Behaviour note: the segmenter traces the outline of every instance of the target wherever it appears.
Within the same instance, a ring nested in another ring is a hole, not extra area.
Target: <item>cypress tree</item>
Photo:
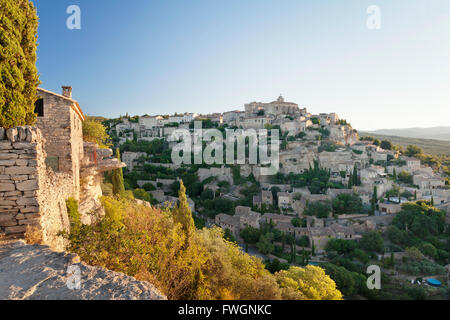
[[[173,212],[173,217],[175,222],[181,224],[184,232],[186,236],[186,241],[188,242],[193,234],[195,230],[195,226],[191,210],[188,203],[186,193],[186,189],[182,180],[180,180],[180,186],[178,204]]]
[[[113,170],[112,174],[113,194],[116,195],[121,196],[123,195],[125,191],[124,184],[123,173],[122,168],[118,168],[118,169]],[[116,148],[115,156],[120,162],[120,152],[118,148]]]
[[[353,185],[353,176],[351,173],[348,181],[348,189],[352,189]]]
[[[354,186],[358,186],[360,184],[359,181],[357,168],[356,163],[354,166],[352,178],[353,178],[353,182],[352,182]]]
[[[35,7],[29,0],[0,0],[0,75],[1,79],[0,84],[0,127],[9,128],[24,125],[33,125],[36,120],[35,108],[34,104],[37,98],[36,92],[39,84],[39,78],[36,66],[36,59],[38,19]]]
[[[375,213],[377,201],[378,201],[377,196],[377,188],[378,187],[374,186],[373,191],[373,193],[371,201],[371,205],[372,215]]]

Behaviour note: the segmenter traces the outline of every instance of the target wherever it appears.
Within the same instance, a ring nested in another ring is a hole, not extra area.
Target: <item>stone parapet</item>
[[[40,208],[37,199],[37,195],[39,187],[38,178],[38,162],[40,157],[42,157],[42,136],[39,130],[34,127],[25,126],[8,129],[0,128],[0,233],[7,235],[23,235],[28,225],[40,227]]]
[[[59,235],[60,231],[68,230],[69,223],[65,201],[75,194],[72,177],[69,173],[54,173],[52,169],[48,168],[45,163],[46,153],[44,149],[45,140],[37,127],[24,126],[7,129],[0,128],[0,234],[13,237],[23,237],[29,225],[41,232],[43,243],[50,245],[55,249],[63,249],[64,241]]]

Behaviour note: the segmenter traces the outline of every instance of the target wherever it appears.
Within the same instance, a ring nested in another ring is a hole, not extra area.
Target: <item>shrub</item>
[[[105,217],[97,224],[89,226],[83,225],[76,229],[71,229],[69,250],[80,255],[81,259],[91,265],[97,265],[132,276],[138,279],[151,282],[170,299],[272,299],[289,298],[340,299],[341,295],[334,283],[321,268],[292,268],[272,276],[260,259],[246,254],[234,243],[227,241],[224,237],[224,231],[218,227],[195,229],[190,210],[186,206],[184,188],[182,187],[179,196],[179,205],[174,209],[158,209],[141,206],[124,198],[103,197],[102,201],[105,211]],[[71,200],[68,204],[73,220],[77,220],[76,202]]]

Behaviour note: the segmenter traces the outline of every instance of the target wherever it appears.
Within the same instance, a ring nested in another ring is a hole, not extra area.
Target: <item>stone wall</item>
[[[6,130],[0,127],[0,234],[17,237],[23,237],[28,225],[32,226],[41,231],[44,243],[57,250],[63,249],[64,242],[58,233],[69,228],[69,224],[65,200],[75,195],[74,187],[71,174],[65,173],[55,173],[45,165],[46,154],[43,147],[45,142],[39,129],[35,127],[24,126]]]

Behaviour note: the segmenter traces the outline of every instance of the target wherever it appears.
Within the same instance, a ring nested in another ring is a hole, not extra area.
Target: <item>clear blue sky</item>
[[[339,0],[216,0],[34,0],[40,17],[38,61],[42,87],[60,93],[60,85],[73,85],[74,95],[86,114],[113,117],[123,114],[166,114],[185,111],[203,113],[242,109],[244,104],[253,101],[273,102],[281,92],[286,99],[307,107],[312,113],[335,112],[352,123],[355,129],[369,129],[450,125],[450,0]],[[81,30],[66,29],[66,8],[73,3],[81,7]],[[366,26],[368,5],[378,5],[381,10],[381,30],[369,30]]]

